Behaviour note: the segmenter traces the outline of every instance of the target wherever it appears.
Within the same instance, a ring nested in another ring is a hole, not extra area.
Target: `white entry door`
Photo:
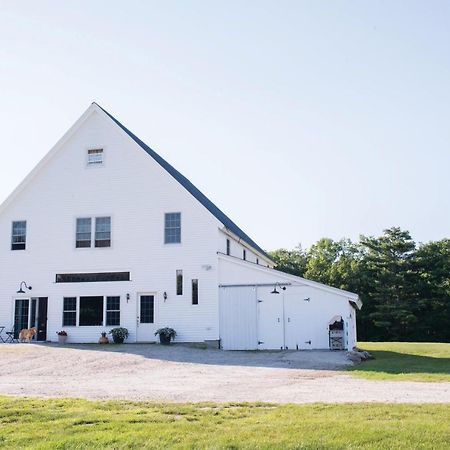
[[[137,342],[151,342],[157,340],[154,334],[156,330],[155,319],[155,294],[138,294],[138,304],[137,327]]]

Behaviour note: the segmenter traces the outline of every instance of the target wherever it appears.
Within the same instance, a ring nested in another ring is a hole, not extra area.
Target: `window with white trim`
[[[176,270],[176,295],[183,295],[183,271],[181,270]]]
[[[88,151],[88,158],[87,162],[88,166],[102,165],[103,161],[103,149],[91,149],[89,150]]]
[[[70,326],[76,326],[77,318],[76,319],[77,309],[77,297],[64,297],[63,302],[63,318],[62,325],[63,327]]]
[[[107,296],[106,299],[106,326],[120,326],[120,296]]]
[[[95,247],[111,247],[111,217],[97,217],[95,220]]]
[[[11,246],[11,250],[26,250],[26,221],[14,221],[12,223]]]
[[[76,248],[82,248],[91,247],[91,218],[76,218]]]
[[[192,279],[192,304],[194,305],[198,305],[198,279]]]
[[[175,213],[165,213],[165,219],[164,240],[165,244],[181,243],[181,215],[180,211]]]

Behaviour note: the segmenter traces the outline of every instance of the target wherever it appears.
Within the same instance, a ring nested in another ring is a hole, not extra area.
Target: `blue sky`
[[[2,201],[93,101],[97,101],[176,167],[266,249],[302,245],[306,247],[322,237],[355,239],[361,234],[380,234],[385,227],[398,226],[408,229],[419,242],[449,237],[450,215],[450,1],[226,1],[38,1],[4,1],[0,3],[0,118],[1,130],[0,201]]]

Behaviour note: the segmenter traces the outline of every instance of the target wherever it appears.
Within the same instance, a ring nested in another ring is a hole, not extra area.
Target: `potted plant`
[[[58,343],[62,345],[63,345],[66,343],[68,336],[67,332],[63,330],[61,330],[56,333],[58,336]]]
[[[121,327],[117,327],[110,330],[108,333],[112,335],[114,343],[118,344],[122,344],[127,337],[128,339],[129,334],[128,330],[125,328]]]
[[[105,332],[101,332],[101,337],[99,339],[98,343],[101,344],[108,344],[109,342],[109,338],[108,340],[107,333]]]
[[[161,344],[165,345],[169,345],[171,341],[171,339],[174,339],[176,335],[176,331],[173,328],[167,327],[163,328],[159,328],[155,333],[155,336],[159,334],[160,342]]]

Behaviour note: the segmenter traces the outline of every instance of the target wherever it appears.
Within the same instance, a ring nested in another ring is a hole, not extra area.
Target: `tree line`
[[[408,231],[395,227],[385,230],[380,237],[360,236],[357,243],[345,238],[338,241],[323,237],[308,249],[304,251],[300,246],[292,250],[280,249],[269,252],[279,270],[359,294],[364,306],[357,314],[359,340],[385,340],[450,342],[450,239],[420,243],[415,242]]]

